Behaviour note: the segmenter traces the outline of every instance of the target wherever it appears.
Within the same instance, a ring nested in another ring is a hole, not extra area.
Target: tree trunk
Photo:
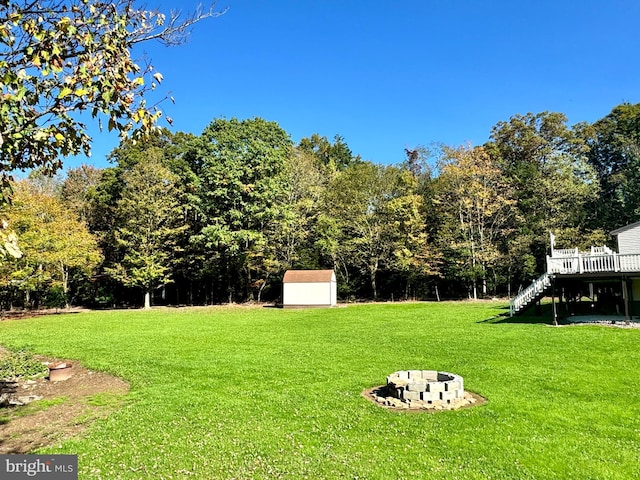
[[[68,296],[69,284],[69,270],[61,263],[62,284],[64,297],[65,299],[65,306],[67,309],[70,308],[70,304]]]
[[[370,271],[370,279],[373,295],[373,301],[377,300],[377,294],[376,275],[378,264],[377,260],[374,265],[371,266]]]
[[[150,309],[151,307],[151,293],[150,291],[146,291],[144,295],[144,309]]]
[[[260,286],[258,290],[257,298],[257,302],[260,303],[262,299],[262,293],[266,286],[269,278],[270,277],[270,273],[267,273],[264,279],[264,281]]]

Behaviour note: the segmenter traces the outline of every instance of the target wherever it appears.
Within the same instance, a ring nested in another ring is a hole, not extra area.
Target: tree
[[[151,147],[147,153],[147,159],[138,163],[122,176],[124,186],[115,211],[117,226],[114,234],[120,254],[120,260],[105,270],[125,286],[142,288],[144,296],[144,308],[151,308],[151,294],[154,289],[171,281],[173,256],[174,251],[179,248],[181,235],[187,228],[184,222],[184,204],[177,176],[159,162],[160,152]]]
[[[96,190],[102,178],[102,170],[89,165],[84,164],[79,167],[69,170],[61,186],[60,197],[63,202],[66,206],[77,214],[80,219],[88,224],[95,223],[92,201],[96,194]]]
[[[335,134],[333,144],[324,136],[315,133],[308,137],[302,138],[297,147],[302,152],[313,155],[318,164],[326,168],[330,171],[343,170],[348,167],[356,164],[362,162],[360,155],[354,156],[342,136]]]
[[[392,166],[382,166],[363,161],[339,173],[327,189],[325,199],[325,212],[320,220],[320,245],[332,256],[337,267],[345,272],[352,266],[366,276],[374,300],[378,297],[378,274],[381,269],[393,270],[406,267],[409,255],[415,260],[420,255],[425,258],[423,250],[426,242],[426,236],[422,234],[425,220],[420,214],[422,197],[416,194],[416,179],[409,171]]]
[[[313,154],[303,151],[296,147],[287,161],[285,166],[286,186],[286,198],[283,199],[285,207],[281,221],[277,222],[275,236],[276,254],[283,269],[298,268],[313,269],[325,266],[318,256],[318,252],[314,245],[316,239],[315,232],[318,220],[322,207],[322,199],[330,179]]]
[[[587,157],[597,174],[601,188],[600,197],[590,205],[591,221],[608,232],[622,226],[640,220],[640,191],[637,187],[640,183],[640,104],[633,105],[626,103],[617,106],[606,116],[583,130],[584,136],[590,148]]]
[[[5,209],[6,218],[15,228],[24,256],[18,259],[6,262],[3,266],[10,283],[26,294],[25,304],[29,305],[31,293],[59,285],[67,306],[70,301],[69,295],[72,276],[74,272],[85,277],[91,274],[102,258],[96,240],[89,232],[86,225],[58,199],[53,191],[40,188],[36,182],[31,180],[23,180],[15,184],[15,198],[13,204]]]
[[[469,282],[471,295],[474,299],[478,298],[477,286],[480,281],[483,294],[487,295],[487,276],[489,268],[495,269],[501,256],[501,242],[512,233],[516,216],[516,203],[512,196],[512,191],[501,171],[483,147],[474,147],[467,146],[456,148],[445,148],[445,157],[439,166],[438,189],[436,200],[444,224],[438,234],[444,249],[449,252],[448,261],[459,260],[459,274]]]
[[[245,298],[252,299],[254,291],[260,292],[262,287],[280,268],[272,255],[274,242],[272,235],[276,230],[274,224],[283,220],[287,191],[285,168],[291,151],[292,143],[287,133],[274,122],[269,122],[259,118],[240,121],[236,119],[216,119],[206,128],[190,154],[194,163],[198,165],[196,172],[200,180],[200,198],[203,228],[193,238],[209,255],[209,269],[217,271],[225,286],[230,302],[237,289],[246,293]]]
[[[8,199],[11,170],[40,167],[47,171],[56,171],[60,166],[62,157],[83,152],[89,154],[91,141],[85,126],[76,114],[86,111],[101,124],[103,116],[108,128],[126,136],[138,125],[142,134],[151,131],[162,113],[156,105],[147,105],[146,97],[162,80],[162,75],[149,64],[142,65],[131,57],[133,45],[150,40],[157,40],[169,45],[182,44],[190,27],[204,18],[216,16],[221,13],[199,10],[183,19],[173,13],[168,17],[157,10],[149,11],[137,7],[135,0],[117,0],[105,3],[98,0],[35,0],[29,1],[1,2],[0,7],[0,94],[2,98],[0,109],[0,169],[2,176],[4,200]]]
[[[586,157],[588,147],[579,131],[566,125],[567,118],[561,113],[543,112],[538,114],[515,115],[507,122],[500,122],[492,128],[491,141],[484,146],[503,173],[514,193],[521,221],[517,227],[517,237],[528,245],[524,250],[534,254],[541,272],[548,247],[549,230],[559,232],[566,228],[578,227],[583,230],[588,229],[585,205],[596,198],[598,190],[597,178]]]

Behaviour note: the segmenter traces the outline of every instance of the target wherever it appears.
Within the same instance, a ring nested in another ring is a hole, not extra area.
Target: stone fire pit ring
[[[387,376],[386,385],[365,390],[362,395],[381,406],[393,409],[418,410],[451,410],[484,404],[487,400],[477,394],[465,391],[463,378],[459,375],[447,372],[441,372],[433,370],[407,370],[395,372]]]
[[[461,401],[464,397],[464,384],[462,376],[451,373],[428,370],[407,370],[393,373],[386,378],[387,391],[393,397],[409,403],[419,402],[428,405],[447,405]]]

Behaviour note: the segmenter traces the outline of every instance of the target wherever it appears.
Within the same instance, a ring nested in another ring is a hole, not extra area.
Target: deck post
[[[625,322],[627,325],[629,324],[631,319],[630,315],[629,300],[629,295],[627,281],[626,277],[622,276],[622,289],[624,306],[625,314]]]
[[[552,305],[553,326],[558,326],[557,315],[556,305],[555,298],[555,276],[551,276],[551,289]]]

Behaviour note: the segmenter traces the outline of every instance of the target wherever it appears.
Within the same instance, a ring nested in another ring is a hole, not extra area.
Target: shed
[[[337,284],[334,270],[289,270],[285,272],[283,280],[283,308],[319,307],[329,307],[337,305]]]
[[[623,254],[640,254],[640,221],[632,224],[622,227],[611,232],[612,235],[617,237],[618,249],[618,253]]]

